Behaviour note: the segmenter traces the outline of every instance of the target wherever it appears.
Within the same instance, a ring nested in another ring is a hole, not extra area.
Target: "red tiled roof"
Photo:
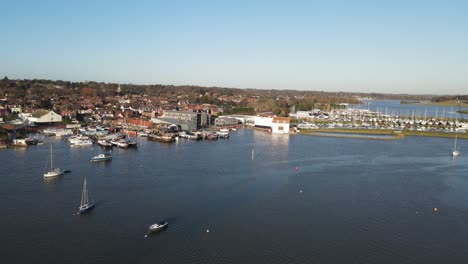
[[[273,117],[273,118],[272,122],[275,123],[290,123],[290,117]]]

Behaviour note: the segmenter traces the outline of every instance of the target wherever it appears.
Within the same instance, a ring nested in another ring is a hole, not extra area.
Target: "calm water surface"
[[[57,165],[73,172],[55,180],[44,180],[42,176],[49,150],[47,145],[18,149],[0,150],[0,198],[2,202],[2,262],[7,263],[201,263],[468,263],[468,140],[459,140],[462,155],[455,160],[450,157],[453,139],[413,137],[390,141],[306,136],[302,135],[280,136],[245,130],[231,132],[231,139],[214,142],[199,142],[183,141],[169,145],[141,140],[138,150],[113,150],[114,159],[108,163],[92,164],[88,159],[102,151],[99,147],[70,147],[67,142],[52,138],[46,138],[54,147]],[[97,202],[95,210],[84,216],[76,215],[85,175],[91,195]],[[145,238],[148,225],[161,220],[169,220],[169,228],[157,235]],[[255,159],[250,157],[255,148]]]

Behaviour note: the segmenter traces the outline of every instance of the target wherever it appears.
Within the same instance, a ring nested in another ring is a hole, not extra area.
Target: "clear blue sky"
[[[405,93],[468,94],[468,1],[410,1],[391,0],[385,1],[334,0],[314,1],[242,1],[205,1],[201,0],[187,1],[118,1],[87,0],[71,1],[28,1],[2,1],[0,20],[0,75],[23,79],[40,78],[79,81],[84,80],[144,84],[186,84],[246,88]]]

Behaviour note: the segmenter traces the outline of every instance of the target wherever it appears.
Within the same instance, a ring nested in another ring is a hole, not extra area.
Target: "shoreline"
[[[464,103],[466,102],[460,100],[460,104],[455,100],[451,100],[447,101],[440,102],[422,101],[413,102],[409,101],[403,101],[399,102],[402,104],[415,105],[419,105],[438,106],[446,106],[459,107],[457,106],[464,107],[468,107],[468,103]]]
[[[331,137],[350,138],[357,138],[377,140],[394,140],[402,138],[406,136],[413,136],[434,137],[455,138],[456,135],[461,139],[468,139],[468,133],[439,132],[429,131],[402,130],[391,130],[361,129],[339,129],[333,128],[329,129],[325,129],[302,129],[298,134],[317,136]],[[388,135],[393,137],[384,138],[368,137],[372,135]],[[362,136],[348,136],[344,134],[362,134]],[[318,133],[328,133],[336,133],[336,135],[328,135],[320,134]]]

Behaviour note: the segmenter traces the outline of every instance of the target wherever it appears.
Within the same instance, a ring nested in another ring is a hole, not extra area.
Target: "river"
[[[2,227],[2,258],[5,263],[273,263],[465,263],[468,259],[468,163],[467,140],[459,140],[461,155],[457,160],[450,157],[453,139],[444,138],[410,137],[390,141],[293,135],[284,136],[242,129],[232,132],[229,140],[195,142],[182,140],[169,145],[139,139],[139,149],[114,149],[112,162],[92,164],[89,158],[103,151],[98,147],[70,147],[68,143],[55,138],[45,138],[47,144],[21,149],[0,149],[0,197],[3,202],[0,223]],[[55,180],[45,180],[42,176],[49,152],[48,143],[53,145],[56,165],[73,172]],[[76,215],[84,177],[87,177],[89,192],[96,202],[96,208],[87,215]],[[148,225],[161,220],[169,221],[169,228],[155,236],[145,237]],[[256,154],[252,161],[252,148]]]

